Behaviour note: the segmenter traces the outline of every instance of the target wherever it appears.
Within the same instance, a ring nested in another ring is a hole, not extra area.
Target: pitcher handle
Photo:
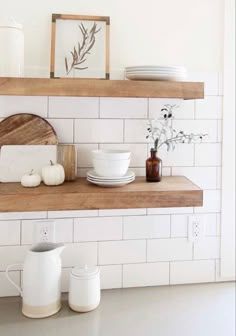
[[[17,289],[21,296],[22,296],[23,292],[22,294],[22,289],[13,281],[9,274],[10,269],[17,266],[22,266],[22,264],[12,264],[8,266],[7,267],[5,273],[6,277],[11,284]]]

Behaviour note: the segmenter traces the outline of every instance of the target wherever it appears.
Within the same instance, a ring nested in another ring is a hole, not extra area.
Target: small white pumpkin
[[[30,174],[28,174],[24,175],[21,179],[21,182],[22,186],[27,187],[36,187],[40,185],[41,181],[41,176],[39,174],[33,173],[33,170],[31,170]]]
[[[59,164],[54,164],[50,159],[50,162],[51,164],[42,168],[42,175],[43,181],[46,185],[50,186],[54,186],[58,185],[63,184],[63,183],[65,179],[65,172],[63,166]]]

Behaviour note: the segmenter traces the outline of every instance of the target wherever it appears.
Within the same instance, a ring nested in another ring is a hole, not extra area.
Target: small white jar
[[[24,77],[24,36],[23,29],[22,25],[18,23],[11,17],[0,17],[0,53],[1,57],[0,64],[0,77]]]
[[[70,274],[69,297],[69,305],[72,310],[79,312],[86,312],[90,311],[94,309],[99,305],[100,301],[101,294],[100,283],[100,274],[98,269],[96,266],[92,267],[85,266],[83,267],[76,267],[72,269]]]

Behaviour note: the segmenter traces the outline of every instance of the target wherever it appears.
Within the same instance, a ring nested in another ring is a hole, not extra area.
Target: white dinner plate
[[[94,171],[96,170],[92,170],[92,171],[87,172],[87,177],[89,178],[96,179],[98,181],[120,181],[130,179],[135,177],[135,173],[129,170],[128,171],[125,175],[121,177],[122,176],[110,176],[108,177],[104,176],[100,176]]]
[[[167,69],[156,69],[149,68],[145,69],[125,69],[125,72],[129,73],[136,72],[140,73],[145,72],[153,72],[157,73],[155,72],[164,73],[172,73],[183,74],[181,73],[186,74],[187,72],[187,70],[183,70]]]
[[[148,66],[142,65],[140,66],[133,66],[125,67],[126,70],[138,70],[136,71],[143,70],[153,70],[170,71],[187,71],[186,67],[182,66],[152,66],[154,65]]]
[[[121,178],[120,180],[116,180],[102,179],[98,179],[87,176],[87,180],[88,179],[92,181],[102,182],[106,182],[110,183],[111,182],[116,182],[114,183],[119,182],[125,182],[133,179],[135,177],[127,178]]]
[[[113,181],[109,182],[102,182],[91,180],[88,178],[87,177],[87,181],[93,184],[104,187],[118,187],[126,185],[134,181],[135,180],[135,176],[134,178],[128,181],[124,181],[116,182]]]
[[[137,73],[136,74],[134,73],[130,74],[126,73],[126,78],[133,80],[151,80],[156,81],[154,80],[165,81],[182,81],[186,80],[187,77],[183,75],[178,75],[162,74],[156,73],[158,74],[150,73],[141,73],[143,74]]]

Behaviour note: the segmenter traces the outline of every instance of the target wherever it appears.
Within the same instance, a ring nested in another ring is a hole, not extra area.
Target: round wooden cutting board
[[[44,119],[36,115],[30,114],[24,113],[26,114],[18,114],[12,115],[6,118],[0,122],[0,146],[7,145],[54,145],[58,144],[58,140],[57,135],[53,127]]]

